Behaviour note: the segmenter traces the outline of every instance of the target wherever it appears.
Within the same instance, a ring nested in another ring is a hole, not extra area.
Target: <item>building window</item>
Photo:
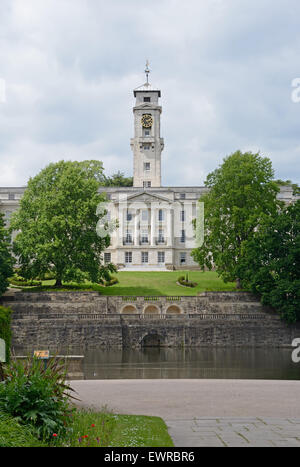
[[[148,243],[148,230],[142,230],[141,235],[141,242],[144,243]]]
[[[183,243],[185,242],[185,230],[181,230],[181,233],[180,242]]]
[[[141,211],[141,217],[142,221],[148,221],[148,210],[144,209]]]
[[[132,263],[132,252],[125,252],[125,263]]]
[[[11,200],[15,200],[15,194],[13,193],[9,193],[9,195],[8,199]]]
[[[161,209],[159,209],[158,214],[158,220],[160,221],[164,221],[164,211]]]
[[[186,197],[185,193],[180,193],[180,199],[185,199]]]
[[[109,252],[105,253],[104,254],[104,262],[106,263],[110,263],[111,261],[111,253]]]
[[[165,263],[165,252],[158,252],[158,263]]]
[[[129,230],[126,231],[125,243],[132,243],[132,232]]]
[[[151,97],[144,97],[144,102],[151,102]]]
[[[143,147],[143,149],[147,151],[150,150],[151,146],[151,145],[147,143],[148,144],[144,144]]]
[[[151,186],[151,181],[143,181],[143,188],[150,188]]]
[[[144,170],[146,171],[150,171],[150,162],[145,162],[144,165]]]
[[[181,252],[180,255],[180,263],[181,265],[186,263],[186,254],[185,252]]]
[[[143,129],[143,135],[146,137],[150,136],[151,132],[150,134],[150,129]]]
[[[164,231],[163,229],[159,229],[158,238],[158,243],[164,243]]]
[[[141,262],[144,263],[148,263],[148,252],[141,252]]]
[[[128,210],[126,213],[126,219],[127,221],[131,221],[133,216],[132,217],[132,212],[131,214]]]
[[[185,211],[183,210],[181,211],[180,212],[180,219],[183,223],[185,220]]]

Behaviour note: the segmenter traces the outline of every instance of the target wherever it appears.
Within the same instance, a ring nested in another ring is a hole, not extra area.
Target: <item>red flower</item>
[[[91,427],[95,427],[95,424],[92,424]]]
[[[54,434],[51,436],[56,437],[57,437],[57,434],[56,433],[52,433]]]

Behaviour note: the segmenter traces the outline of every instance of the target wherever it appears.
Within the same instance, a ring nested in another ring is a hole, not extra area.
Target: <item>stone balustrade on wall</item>
[[[263,307],[256,297],[247,293],[222,292],[218,293],[209,292],[196,296],[156,297],[102,296],[96,292],[56,292],[34,293],[17,292],[9,293],[2,297],[2,305],[11,307],[13,311],[12,318],[13,344],[15,348],[27,346],[45,347],[54,352],[60,349],[71,348],[81,349],[116,346],[137,347],[144,345],[149,340],[163,346],[273,346],[290,346],[293,338],[300,336],[300,326],[289,326],[280,320],[279,316],[273,310]]]

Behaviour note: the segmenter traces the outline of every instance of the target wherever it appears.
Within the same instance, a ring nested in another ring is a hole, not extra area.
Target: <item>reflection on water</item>
[[[84,355],[83,365],[84,379],[186,379],[266,379],[289,380],[300,380],[300,364],[293,363],[291,357],[293,349],[249,348],[184,348],[186,349],[145,347],[140,349],[107,349],[87,350],[79,349],[65,352],[61,349],[55,351],[51,348],[51,354]],[[15,355],[24,355],[32,353],[19,348]]]
[[[291,349],[259,349],[255,348],[239,349],[218,349],[207,348],[203,349],[145,348],[144,349],[100,350],[85,351],[84,368],[85,379],[155,379],[159,378],[178,379],[198,379],[205,378],[224,379],[300,379],[300,364],[293,363],[291,359]]]

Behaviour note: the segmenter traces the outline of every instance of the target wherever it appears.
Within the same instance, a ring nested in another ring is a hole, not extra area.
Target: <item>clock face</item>
[[[151,115],[149,114],[145,114],[144,116],[143,114],[141,121],[144,128],[149,128],[151,127],[153,123],[153,119]]]

